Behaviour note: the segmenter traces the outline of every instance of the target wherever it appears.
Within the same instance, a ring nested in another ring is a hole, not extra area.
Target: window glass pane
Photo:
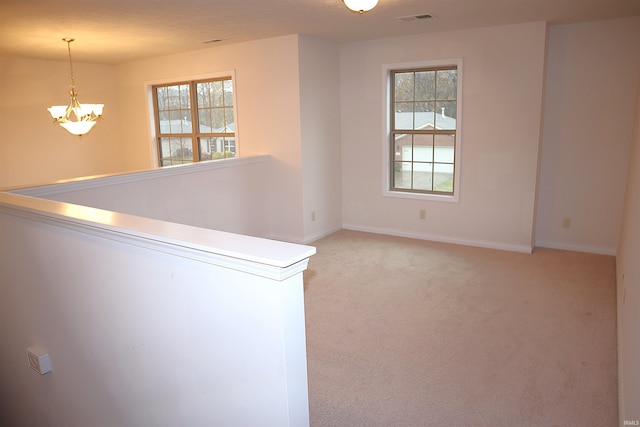
[[[454,180],[454,164],[435,164],[434,175],[434,190],[442,192],[453,192]]]
[[[163,112],[159,112],[158,115],[159,124],[160,132],[161,134],[165,134],[170,133],[169,126],[169,113],[165,111]]]
[[[408,162],[413,161],[413,149],[411,143],[411,138],[409,138],[406,145],[402,146],[402,159],[404,162]]]
[[[225,106],[232,106],[233,104],[233,85],[231,80],[230,79],[228,80],[224,80],[223,82],[224,96],[224,100],[223,102]]]
[[[224,138],[224,146],[225,158],[234,157],[236,156],[236,147],[235,136],[228,136]]]
[[[173,134],[182,133],[189,133],[192,131],[190,117],[190,110],[172,110],[167,113],[169,113],[169,119],[168,123],[163,124],[161,121],[160,125],[161,129],[165,128],[169,129],[167,133]]]
[[[235,131],[234,122],[234,115],[233,108],[227,107],[225,108],[224,109],[224,115],[225,127],[223,132],[228,133],[232,133]]]
[[[414,129],[414,114],[413,116],[414,103],[403,102],[395,103],[394,118],[394,125],[396,130],[410,130]]]
[[[202,157],[202,160],[211,160],[221,158],[221,156],[217,153],[221,153],[223,151],[221,138],[215,137],[205,137],[200,139],[201,153],[204,151],[207,155]]]
[[[187,84],[182,85],[166,86],[158,89],[159,104],[162,105],[162,110],[172,110],[184,108],[190,108],[189,93],[189,88]]]
[[[235,142],[235,137],[201,137],[199,140],[200,157],[201,161],[222,159],[235,157],[236,153]]]
[[[422,101],[424,102],[415,102],[414,105],[414,112],[416,113],[433,111],[434,106],[434,102],[426,102]]]
[[[190,163],[193,158],[192,145],[191,138],[170,138],[171,150],[171,157],[174,162],[185,163]]]
[[[412,161],[411,157],[405,159],[404,157],[406,154],[402,151],[407,147],[411,147],[412,143],[412,136],[409,134],[396,134],[394,140],[394,160],[398,161],[405,160]]]
[[[415,130],[433,130],[435,127],[434,103],[430,102],[428,103],[419,103],[422,111],[416,112],[415,117]]]
[[[158,111],[163,111],[168,109],[168,88],[166,87],[159,87],[156,89],[157,101],[157,105]]]
[[[187,109],[191,108],[190,107],[190,98],[189,85],[185,84],[183,85],[179,85],[179,104],[180,108]]]
[[[394,162],[394,187],[402,189],[411,189],[411,180],[412,162]]]
[[[160,144],[159,144],[161,164],[162,166],[171,165],[171,152],[170,147],[169,138],[160,138]]]
[[[182,133],[182,124],[181,117],[182,115],[180,110],[172,110],[168,111],[169,119],[168,125],[169,133]]]
[[[395,73],[394,76],[395,87],[394,88],[395,97],[395,101],[414,101],[414,72],[407,72],[405,73]]]
[[[165,87],[166,91],[166,109],[168,110],[180,108],[179,90],[180,89],[176,86]]]
[[[427,101],[435,99],[435,71],[428,71],[424,72],[415,72],[415,101]]]
[[[440,70],[436,72],[436,98],[439,100],[455,100],[457,93],[457,70]]]
[[[218,107],[224,106],[225,94],[225,89],[222,81],[216,81],[214,82],[210,82],[209,84],[211,88],[210,90],[212,95],[213,100],[212,105]]]
[[[212,110],[212,116],[213,120],[212,125],[212,132],[219,133],[225,132],[225,112],[223,108],[216,108]]]
[[[210,89],[210,85],[206,82],[202,83],[197,83],[196,86],[197,104],[199,108],[208,108],[212,105]]]
[[[188,110],[181,110],[182,114],[182,120],[181,124],[183,133],[191,133],[192,131],[192,125],[190,111]]]
[[[434,161],[437,162],[450,163],[454,163],[455,155],[455,135],[444,135],[440,134],[435,136],[435,156]]]
[[[419,190],[432,191],[432,179],[433,163],[413,163],[413,189]]]
[[[208,82],[202,82],[196,84],[198,95],[199,93],[198,105],[202,107],[207,107],[220,106],[224,105],[224,88],[223,81],[212,81]]]
[[[438,101],[436,109],[436,129],[443,130],[456,130],[457,122],[456,117],[456,101]]]
[[[161,133],[191,133],[191,117],[188,85],[181,85],[165,86],[156,88],[159,127]]]
[[[193,163],[193,155],[192,151],[191,138],[182,138],[173,137],[169,138],[160,138],[161,162],[162,166],[189,163]]]
[[[214,138],[204,137],[200,137],[198,140],[199,148],[200,160],[205,161],[212,160],[212,153],[215,152],[215,145],[210,141]]]
[[[212,120],[213,120],[210,109],[203,109],[198,109],[198,113],[199,133],[212,133]]]
[[[414,102],[399,102],[395,103],[395,111],[398,112],[406,112],[413,113],[414,109]]]
[[[210,82],[211,90],[213,97],[213,101],[212,105],[219,107],[225,105],[225,87],[222,81],[218,81],[214,82]]]
[[[211,105],[211,98],[207,86],[201,83],[196,85],[197,106],[200,108],[209,108]]]
[[[433,135],[414,135],[413,140],[413,160],[420,162],[433,162]]]

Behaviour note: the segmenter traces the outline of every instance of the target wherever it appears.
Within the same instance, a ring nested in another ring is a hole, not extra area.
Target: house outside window
[[[159,166],[167,166],[236,157],[235,120],[233,82],[230,76],[211,79],[154,85],[152,89],[155,120],[155,132]]]
[[[387,177],[387,195],[407,195],[416,197],[429,196],[444,197],[457,202],[460,149],[459,137],[460,87],[459,82],[461,63],[455,63],[432,65],[416,65],[408,67],[388,68],[389,90],[388,104],[389,130],[386,143],[388,172]]]

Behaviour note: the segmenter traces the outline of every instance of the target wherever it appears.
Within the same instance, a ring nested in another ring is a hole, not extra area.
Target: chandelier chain
[[[71,47],[70,46],[74,39],[64,39],[64,41],[66,41],[68,45],[68,49],[69,63],[70,68],[71,84],[71,88],[72,92],[75,92],[75,80],[73,67],[71,51]]]

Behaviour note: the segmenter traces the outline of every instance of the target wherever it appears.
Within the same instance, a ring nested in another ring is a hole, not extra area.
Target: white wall
[[[339,107],[339,90],[337,45],[308,37],[292,35],[143,60],[114,66],[74,63],[81,101],[105,102],[105,118],[91,133],[81,139],[71,136],[52,124],[45,107],[68,101],[68,63],[61,61],[44,61],[4,57],[0,63],[0,122],[3,130],[0,134],[0,188],[36,185],[72,178],[151,169],[156,167],[154,144],[150,136],[149,84],[232,72],[236,78],[239,152],[242,157],[270,154],[272,169],[264,175],[274,184],[268,189],[269,204],[267,212],[271,237],[294,242],[310,241],[341,226]],[[313,209],[318,221],[310,221]],[[31,146],[24,151],[25,140]]]
[[[119,133],[119,118],[115,68],[108,65],[90,64],[74,61],[74,72],[79,100],[84,103],[105,103],[104,117],[90,133],[81,138],[71,135],[59,126],[54,124],[47,108],[53,105],[68,105],[70,100],[68,93],[70,85],[69,63],[65,62],[66,48],[60,43],[60,61],[48,61],[1,56],[0,64],[0,188],[42,184],[62,179],[124,171],[126,166],[125,155]]]
[[[312,241],[342,227],[341,180],[340,115],[339,96],[340,90],[338,45],[302,35],[299,40],[301,128],[303,188],[303,212],[305,241]]]
[[[141,170],[156,166],[149,134],[146,83],[235,69],[238,82],[239,139],[241,155],[271,154],[274,159],[270,175],[277,190],[269,194],[272,236],[302,243],[332,230],[343,221],[345,226],[455,242],[524,249],[530,235],[536,134],[534,124],[542,63],[542,24],[519,25],[347,44],[340,47],[341,79],[336,86],[334,45],[302,36],[290,36],[208,49],[114,66],[74,62],[80,100],[106,103],[104,120],[88,135],[79,140],[53,124],[45,107],[67,102],[68,62],[1,57],[0,72],[0,188],[34,185],[81,176]],[[638,66],[639,18],[551,27],[542,154],[535,241],[540,245],[609,253],[615,252],[620,224],[626,154],[632,121],[634,72]],[[467,73],[465,81],[461,202],[455,205],[382,198],[381,88],[380,64],[462,56]],[[332,90],[339,86],[343,104],[336,108]],[[572,219],[570,230],[560,227],[564,216]],[[331,154],[340,141],[342,153],[340,160]],[[427,221],[418,220],[418,209],[427,209]],[[512,123],[497,133],[493,131],[495,124]],[[609,75],[607,84],[589,85]],[[333,132],[335,121],[341,122],[339,136]],[[316,222],[311,221],[311,211],[316,211]],[[336,189],[339,179],[344,181],[343,188]],[[342,162],[341,173],[333,166]],[[597,111],[590,106],[597,100]]]
[[[313,248],[213,231],[48,201],[0,193],[0,316],[2,397],[0,401],[0,424],[10,426],[193,426],[200,425],[241,426],[308,426],[304,303],[302,273]],[[36,344],[50,355],[52,371],[42,376],[29,368],[25,350]]]
[[[270,237],[268,206],[270,160],[268,156],[229,159],[222,161],[203,162],[192,165],[157,169],[133,174],[114,175],[86,180],[73,180],[63,183],[19,190],[19,194],[71,203],[209,229],[260,237]]]
[[[81,138],[72,135],[54,123],[47,109],[53,105],[69,105],[69,63],[64,61],[43,61],[3,56],[0,60],[0,141],[0,188],[47,183],[56,180],[81,176],[123,171],[126,165],[119,135],[118,101],[114,88],[116,84],[115,70],[113,66],[83,63],[74,61],[73,65],[79,101],[86,103],[105,103],[104,117],[91,132]],[[61,42],[59,55],[64,59],[67,51]]]
[[[524,24],[354,43],[342,45],[340,55],[341,79],[341,127],[343,195],[343,216],[345,227],[438,240],[524,251],[531,251],[542,103],[546,27],[544,23]],[[459,204],[383,197],[383,85],[382,70],[383,64],[401,63],[462,57],[464,70],[463,81],[462,161]],[[420,208],[426,209],[427,220],[419,220]]]
[[[637,330],[640,323],[640,249],[640,86],[637,95],[637,103],[635,109],[635,129],[628,164],[629,168],[619,245],[616,259],[618,307],[618,353],[619,375],[619,417],[621,425],[624,420],[635,421],[640,420],[640,335]],[[640,72],[637,77],[640,83]]]
[[[272,168],[268,175],[272,185],[269,196],[270,225],[272,235],[282,240],[303,241],[301,138],[300,109],[300,91],[298,61],[298,35],[287,36],[219,47],[122,64],[117,67],[118,94],[121,104],[122,142],[127,149],[128,170],[141,170],[155,167],[155,160],[152,155],[148,118],[148,86],[153,83],[171,81],[227,71],[234,71],[237,83],[237,139],[241,157],[268,153],[272,158]]]
[[[536,245],[609,254],[615,254],[620,231],[629,148],[633,128],[637,77],[640,65],[640,17],[550,27],[541,169],[536,234]],[[563,218],[571,218],[571,228],[562,228]]]

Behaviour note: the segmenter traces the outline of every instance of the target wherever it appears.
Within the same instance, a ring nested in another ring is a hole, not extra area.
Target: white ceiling
[[[338,42],[345,42],[450,30],[536,21],[548,21],[551,25],[640,15],[640,0],[380,0],[376,8],[362,15],[350,11],[338,0],[0,0],[0,54],[48,59],[67,60],[66,44],[60,40],[64,37],[73,37],[72,51],[74,61],[115,64],[142,58],[200,49],[213,46],[296,33],[314,36]],[[431,13],[435,18],[408,22],[398,18]],[[223,40],[216,43],[203,43],[215,39]]]

